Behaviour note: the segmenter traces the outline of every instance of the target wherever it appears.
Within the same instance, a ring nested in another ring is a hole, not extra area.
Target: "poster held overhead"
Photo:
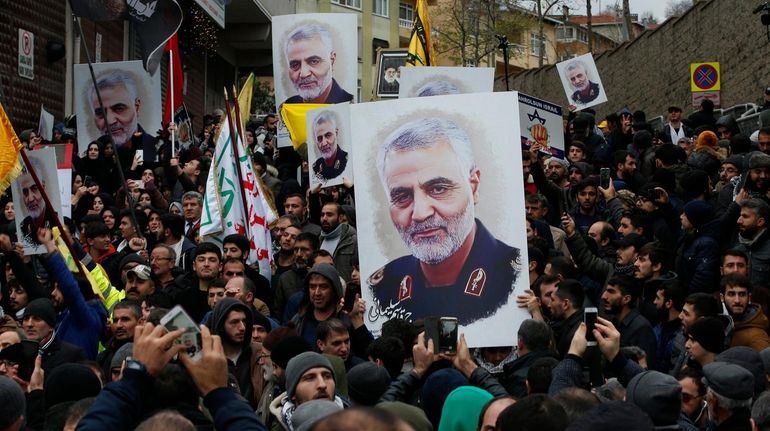
[[[42,254],[46,252],[46,247],[37,241],[37,229],[43,227],[51,228],[57,224],[50,218],[53,213],[58,214],[61,222],[61,208],[55,150],[49,147],[27,152],[31,166],[46,191],[53,191],[46,194],[52,207],[48,208],[43,195],[44,191],[37,186],[27,164],[23,164],[22,173],[12,185],[12,191],[16,216],[15,220],[18,239],[24,245],[24,254]]]
[[[519,113],[521,128],[521,140],[522,150],[528,150],[533,141],[540,144],[543,152],[561,159],[565,159],[565,147],[563,129],[562,108],[558,105],[519,93]]]
[[[568,101],[568,105],[578,111],[603,103],[607,101],[607,97],[599,76],[593,57],[591,53],[588,53],[556,64],[557,69]]]
[[[438,67],[406,67],[401,70],[400,77],[399,98],[433,96],[437,95],[458,94],[493,92],[494,76],[494,68]]]
[[[327,187],[342,184],[344,178],[353,180],[353,169],[351,161],[352,155],[352,149],[350,137],[350,121],[349,104],[336,104],[307,112],[307,141],[308,160],[311,164],[310,183],[311,190],[317,185]]]
[[[378,334],[382,323],[393,317],[411,321],[428,316],[456,317],[471,347],[515,345],[515,331],[488,331],[490,327],[504,326],[514,328],[530,315],[516,305],[515,296],[528,288],[527,249],[524,212],[520,208],[524,198],[521,151],[510,143],[509,136],[520,136],[518,117],[518,93],[505,92],[402,99],[351,106],[352,141],[356,143],[354,166],[359,249],[368,251],[360,255],[362,294],[367,303],[366,326]]]

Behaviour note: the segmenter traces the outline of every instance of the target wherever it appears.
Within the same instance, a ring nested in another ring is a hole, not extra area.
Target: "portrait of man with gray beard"
[[[336,113],[329,110],[325,110],[320,113],[313,122],[313,131],[312,138],[316,146],[316,154],[321,155],[313,164],[313,172],[319,182],[324,183],[337,177],[344,172],[348,163],[348,153],[340,147],[338,122],[339,124],[339,120]]]
[[[27,216],[21,221],[21,239],[22,243],[29,247],[36,247],[40,245],[37,239],[37,230],[40,228],[51,228],[51,223],[46,214],[46,204],[43,198],[41,189],[37,185],[25,165],[21,174],[17,180],[21,192],[21,196]],[[33,168],[38,175],[41,175],[44,171],[42,166],[37,159],[30,158]],[[43,187],[46,187],[45,181],[40,176]]]
[[[471,141],[467,132],[454,121],[438,117],[428,117],[405,123],[390,133],[379,148],[376,157],[377,170],[388,201],[390,219],[411,254],[391,261],[368,277],[367,282],[381,314],[406,317],[410,320],[427,316],[454,316],[462,326],[492,315],[508,301],[513,292],[518,275],[520,250],[497,240],[476,216],[482,173],[475,163]]]

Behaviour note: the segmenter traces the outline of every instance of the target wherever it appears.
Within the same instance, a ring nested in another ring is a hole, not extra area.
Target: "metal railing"
[[[399,18],[399,27],[406,28],[412,28],[413,24],[414,23],[410,20]]]

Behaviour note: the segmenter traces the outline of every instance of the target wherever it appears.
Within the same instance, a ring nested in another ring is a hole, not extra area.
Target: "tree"
[[[640,23],[645,27],[646,27],[651,24],[657,24],[658,22],[654,15],[652,11],[646,11],[641,14],[640,19]]]
[[[587,19],[588,41],[588,48],[589,52],[593,52],[594,38],[592,20],[592,0],[586,0],[586,15]]]
[[[275,103],[273,89],[269,83],[264,81],[256,80],[253,87],[251,113],[263,114],[275,112]]]
[[[669,0],[665,10],[665,14],[666,18],[682,16],[685,12],[691,8],[693,4],[693,0]]]
[[[527,18],[514,10],[518,0],[452,0],[437,12],[434,28],[437,32],[437,36],[434,40],[434,49],[441,54],[445,54],[456,63],[464,66],[469,65],[477,65],[481,63],[494,64],[494,54],[499,44],[496,35],[505,35],[510,40],[518,40],[521,33],[527,27]]]
[[[624,40],[631,40],[633,35],[633,31],[630,10],[630,0],[623,0],[623,6],[622,10],[623,14],[624,30]]]

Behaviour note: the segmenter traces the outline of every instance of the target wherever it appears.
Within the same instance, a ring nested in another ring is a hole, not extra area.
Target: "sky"
[[[651,11],[659,23],[663,23],[665,16],[665,10],[668,4],[671,0],[630,0],[631,13],[637,13],[640,15],[647,11]],[[622,1],[618,0],[592,0],[593,13],[597,13],[609,5],[616,3],[616,2],[622,4]],[[575,9],[571,9],[571,13],[578,14],[585,14],[585,7],[576,7]],[[573,4],[584,4],[585,0],[567,0]]]

